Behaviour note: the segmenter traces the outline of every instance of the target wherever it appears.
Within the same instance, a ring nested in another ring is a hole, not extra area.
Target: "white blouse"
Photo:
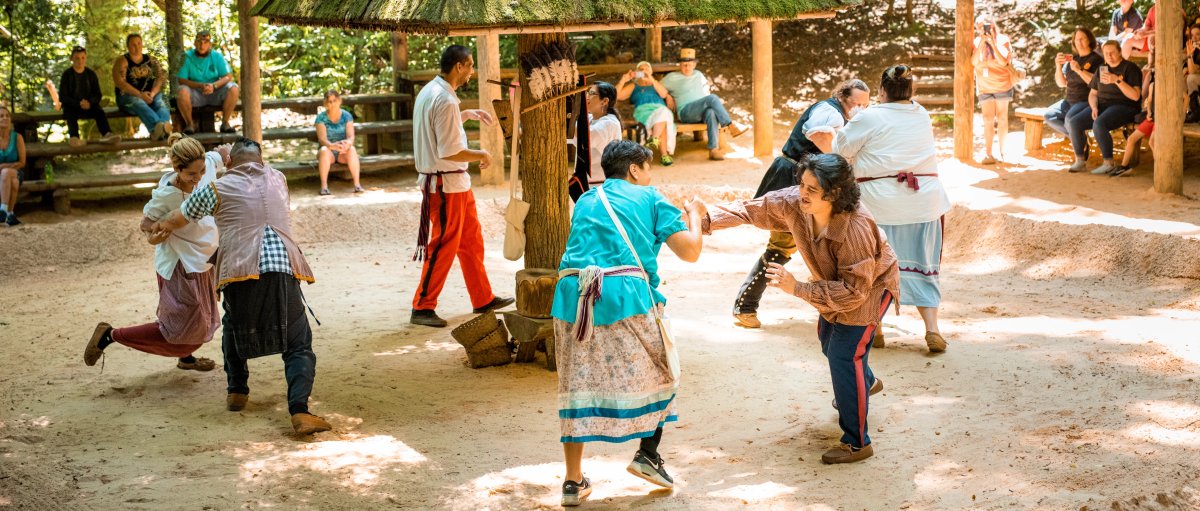
[[[202,219],[190,222],[185,226],[176,230],[164,241],[155,247],[155,265],[157,273],[166,280],[170,280],[177,263],[181,263],[187,273],[203,273],[212,267],[208,261],[218,248],[218,233],[214,217],[209,216]],[[152,197],[143,210],[144,215],[154,221],[158,221],[171,212],[178,209],[182,203],[189,195],[171,184],[178,172],[167,172],[160,180],[158,187],[152,191]],[[224,169],[222,157],[218,153],[209,151],[205,155],[205,173],[195,188],[197,190],[210,185],[217,177],[219,171]]]
[[[597,184],[605,180],[605,175],[601,163],[603,151],[608,144],[622,138],[622,126],[620,120],[612,114],[608,114],[590,121],[589,128],[590,170],[589,179],[590,184]]]
[[[894,176],[903,172],[918,174],[938,174],[938,163],[932,124],[928,113],[920,104],[891,103],[873,105],[852,118],[837,134],[832,150],[853,162],[855,178]],[[950,210],[951,204],[939,178],[935,176],[918,177],[919,190],[915,191],[906,183],[891,178],[879,179],[859,183],[862,201],[879,225],[902,225],[935,221]]]

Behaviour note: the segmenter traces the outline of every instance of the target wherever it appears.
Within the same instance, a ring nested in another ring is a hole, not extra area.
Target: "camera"
[[[636,79],[640,79],[645,78],[645,73],[642,71],[635,71],[634,76]]]

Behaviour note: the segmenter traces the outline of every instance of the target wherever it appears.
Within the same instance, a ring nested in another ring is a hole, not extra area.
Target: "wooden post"
[[[241,68],[239,88],[241,93],[242,113],[242,131],[244,136],[255,141],[262,142],[261,101],[261,89],[259,55],[259,30],[257,18],[249,14],[256,0],[238,0],[239,32],[240,36]]]
[[[184,51],[183,44],[182,21],[182,0],[165,0],[165,12],[168,61],[168,69],[170,96],[175,96],[178,92],[178,80],[177,76],[181,65]]]
[[[1155,38],[1156,74],[1153,93],[1155,102],[1154,165],[1154,190],[1160,193],[1183,194],[1183,159],[1182,132],[1186,106],[1180,104],[1180,98],[1186,98],[1184,71],[1178,64],[1184,59],[1182,38],[1183,26],[1181,0],[1157,0],[1157,25]]]
[[[770,156],[773,152],[773,130],[774,124],[773,91],[772,22],[768,20],[751,21],[753,72],[752,92],[753,105],[754,156]]]
[[[523,180],[524,200],[532,204],[526,220],[527,239],[524,260],[526,268],[557,269],[565,248],[570,226],[567,185],[571,170],[567,160],[565,122],[566,116],[565,99],[560,99],[521,115],[520,175]],[[566,43],[565,33],[518,34],[518,53],[522,55],[530,52],[541,43]],[[525,80],[522,80],[522,103],[532,104],[535,100]]]
[[[407,74],[409,67],[408,34],[399,32],[392,32],[392,61],[393,69],[392,73],[394,92],[408,94],[415,99],[415,90],[412,82]],[[386,139],[385,147],[394,152],[399,152],[411,149],[412,137],[398,134],[390,134]],[[413,98],[405,102],[395,104],[394,119],[411,119]]]
[[[492,100],[502,98],[503,91],[500,86],[488,83],[488,80],[500,80],[500,56],[499,35],[491,32],[476,37],[479,102],[479,109],[497,114],[493,111]],[[498,123],[488,126],[480,122],[480,148],[492,155],[492,166],[481,171],[482,183],[488,185],[502,184],[505,180],[504,135]]]
[[[646,45],[644,58],[651,63],[662,62],[662,27],[654,27],[645,29],[645,39]]]
[[[974,0],[957,0],[956,19],[954,86],[954,158],[964,162],[973,161],[974,72],[972,62],[974,30]]]

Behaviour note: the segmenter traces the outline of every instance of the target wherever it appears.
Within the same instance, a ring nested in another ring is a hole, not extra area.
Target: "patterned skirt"
[[[664,423],[676,421],[675,406],[676,384],[668,368],[666,352],[654,316],[649,313],[626,318],[609,325],[595,326],[591,338],[581,342],[575,340],[572,334],[572,323],[554,319],[555,345],[559,385],[559,415],[562,433],[560,442],[620,442],[652,436]]]
[[[941,294],[939,278],[943,239],[944,217],[930,222],[899,225],[879,225],[897,256],[900,276],[900,304],[921,307],[939,307],[941,299]]]

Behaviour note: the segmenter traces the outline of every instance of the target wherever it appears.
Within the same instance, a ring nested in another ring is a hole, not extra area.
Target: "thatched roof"
[[[253,15],[264,17],[277,24],[307,25],[396,31],[412,33],[440,34],[498,29],[544,30],[554,27],[585,31],[589,25],[621,25],[642,26],[660,24],[714,23],[758,19],[793,19],[809,13],[827,12],[859,3],[863,0],[260,0],[252,11]]]

